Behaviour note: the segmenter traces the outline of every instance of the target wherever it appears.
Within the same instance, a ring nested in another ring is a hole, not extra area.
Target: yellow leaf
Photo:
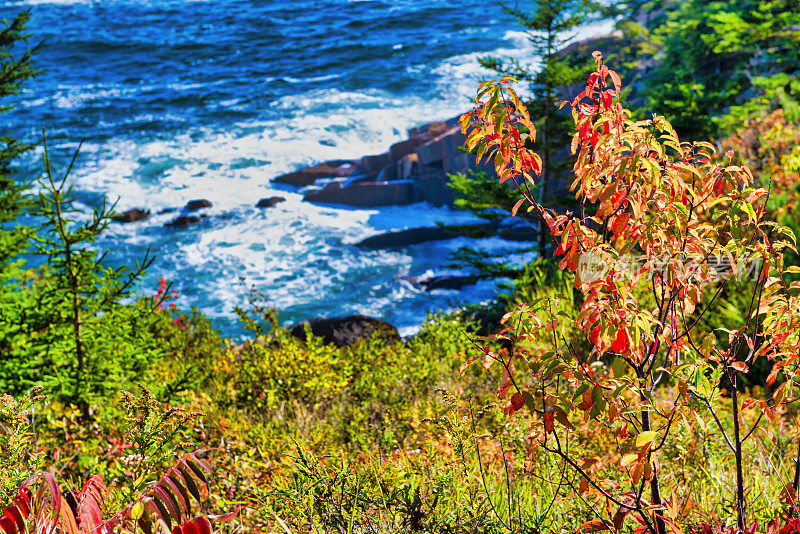
[[[646,431],[637,435],[635,442],[636,447],[643,447],[644,445],[652,443],[656,438],[657,435],[655,431]]]
[[[130,514],[131,518],[135,521],[142,517],[144,510],[144,505],[140,502],[136,502],[130,510]]]
[[[625,467],[637,460],[638,456],[638,454],[627,454],[622,458],[621,463],[620,461],[621,466]]]
[[[524,198],[519,200],[518,200],[512,209],[511,213],[512,217],[515,217],[518,210],[523,203],[525,199]]]
[[[747,372],[748,368],[748,366],[743,362],[737,362],[730,363],[730,367],[742,373]]]

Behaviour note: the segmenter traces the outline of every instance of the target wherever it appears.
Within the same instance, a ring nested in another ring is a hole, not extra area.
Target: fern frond
[[[218,516],[197,516],[199,506],[209,492],[208,482],[213,472],[209,463],[200,457],[212,449],[203,449],[186,454],[154,484],[151,489],[108,519],[102,518],[108,489],[101,474],[89,478],[77,493],[74,488],[66,493],[62,492],[52,473],[42,472],[29,477],[22,485],[18,494],[0,516],[0,534],[106,534],[141,531],[145,534],[211,534],[211,521],[231,521],[241,509]]]

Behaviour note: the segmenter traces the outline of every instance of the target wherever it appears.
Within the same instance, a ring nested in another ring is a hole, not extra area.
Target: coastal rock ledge
[[[408,131],[408,139],[394,144],[383,154],[365,156],[358,160],[333,160],[273,178],[272,182],[300,187],[316,187],[304,192],[304,200],[317,203],[341,204],[357,207],[374,207],[390,205],[398,205],[427,201],[435,206],[452,205],[453,195],[447,185],[449,181],[448,174],[479,170],[494,175],[493,165],[477,165],[474,157],[461,151],[465,138],[456,124],[459,117],[454,117],[446,121],[430,123]]]

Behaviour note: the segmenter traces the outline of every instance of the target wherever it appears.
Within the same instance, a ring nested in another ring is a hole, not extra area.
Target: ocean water
[[[152,292],[160,276],[173,280],[180,294],[179,306],[198,305],[227,335],[239,333],[232,307],[246,305],[248,288],[256,288],[286,323],[310,317],[361,313],[385,319],[410,334],[429,312],[492,298],[496,285],[486,281],[459,291],[423,291],[407,278],[450,273],[448,255],[462,246],[512,250],[521,246],[495,238],[477,241],[462,238],[392,250],[364,251],[351,244],[377,232],[425,225],[473,221],[468,214],[426,204],[370,209],[304,203],[296,189],[269,183],[274,176],[328,159],[351,158],[383,152],[393,143],[405,139],[407,129],[427,122],[449,118],[468,109],[477,84],[488,76],[476,62],[483,55],[511,56],[534,63],[531,47],[517,25],[492,1],[396,0],[37,0],[0,3],[0,19],[9,18],[23,6],[32,9],[31,33],[45,42],[35,64],[44,70],[17,99],[18,110],[2,116],[4,128],[17,138],[34,139],[46,128],[52,160],[64,166],[83,138],[84,143],[71,177],[83,206],[96,205],[103,196],[118,201],[117,212],[136,207],[158,211],[204,197],[215,204],[202,224],[182,230],[163,228],[176,214],[157,215],[144,222],[112,226],[99,245],[112,249],[108,260],[117,264],[139,259],[149,245],[159,256],[139,290]],[[27,177],[41,171],[41,147],[22,162]],[[253,207],[260,197],[284,195],[287,201],[265,211]],[[581,29],[582,37],[605,32],[607,23]]]

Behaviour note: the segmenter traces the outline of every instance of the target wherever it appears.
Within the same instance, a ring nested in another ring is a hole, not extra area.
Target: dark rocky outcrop
[[[389,343],[402,341],[395,327],[381,320],[361,315],[352,315],[352,316],[328,318],[316,317],[293,326],[289,333],[305,342],[306,338],[305,325],[308,324],[314,336],[322,337],[325,343],[341,347],[352,345],[360,340],[375,337]]]
[[[358,207],[376,207],[381,206],[407,204],[419,201],[413,182],[407,181],[381,182],[364,182],[358,181],[343,187],[337,182],[328,184],[322,189],[305,193],[304,200],[311,202],[341,204]]]
[[[384,167],[379,174],[379,178],[386,181],[403,180],[415,180],[418,175],[418,158],[416,153],[412,153],[406,155]]]
[[[334,160],[277,177],[273,181],[301,187],[312,185],[320,178],[341,178],[356,175],[353,181],[344,186],[336,183],[328,184],[321,190],[308,192],[304,199],[313,202],[335,203],[361,207],[370,207],[428,201],[437,206],[452,203],[453,196],[448,186],[448,173],[465,172],[478,168],[492,173],[494,169],[475,166],[474,157],[463,153],[460,148],[466,138],[455,125],[458,117],[449,120],[431,123],[409,130],[409,139],[391,145],[385,154],[365,156],[357,163],[349,160]]]
[[[384,154],[365,156],[361,159],[360,164],[361,170],[368,176],[376,177],[380,171],[392,163],[392,157],[390,153],[384,153]]]
[[[392,161],[396,161],[407,155],[414,153],[417,148],[429,139],[426,135],[417,135],[405,141],[398,142],[390,146],[389,153],[391,157]]]
[[[128,223],[140,221],[148,219],[150,216],[150,210],[132,209],[126,211],[112,216],[112,220],[116,222],[123,223]]]
[[[512,224],[514,225],[505,226],[498,229],[498,237],[512,241],[531,241],[529,242],[537,241],[539,237],[537,228],[533,226],[525,224]]]
[[[453,194],[447,185],[449,181],[448,174],[461,173],[466,173],[472,170],[480,170],[494,175],[493,165],[477,165],[474,156],[463,153],[460,149],[466,138],[461,132],[459,127],[450,127],[443,131],[433,128],[430,132],[442,132],[429,141],[421,145],[416,149],[417,161],[417,182],[422,194],[423,198],[436,206],[453,203]]]
[[[283,197],[277,196],[265,198],[260,199],[256,205],[256,207],[261,208],[266,208],[271,207],[281,202],[285,202],[287,200]]]
[[[214,206],[211,202],[205,199],[198,199],[196,200],[192,200],[187,203],[185,207],[186,211],[195,211],[204,208],[208,208]]]
[[[181,228],[185,228],[191,225],[199,223],[208,216],[204,215],[199,216],[189,215],[182,215],[172,221],[163,225],[166,227]]]
[[[331,160],[316,166],[301,169],[297,171],[273,178],[273,182],[291,185],[298,187],[304,187],[315,184],[316,180],[321,178],[346,177],[352,174],[356,169],[357,161],[347,160]]]
[[[177,210],[177,208],[171,207],[169,208],[165,208],[157,212],[157,214],[164,214],[173,212]]]
[[[431,241],[452,239],[464,234],[477,232],[484,233],[493,233],[493,226],[490,222],[453,227],[443,226],[413,228],[404,230],[393,231],[369,237],[356,244],[358,247],[378,249],[376,248],[401,247]]]
[[[480,280],[480,276],[474,275],[444,275],[440,276],[436,276],[419,281],[419,284],[429,291],[437,289],[460,289],[465,286],[474,284]]]

